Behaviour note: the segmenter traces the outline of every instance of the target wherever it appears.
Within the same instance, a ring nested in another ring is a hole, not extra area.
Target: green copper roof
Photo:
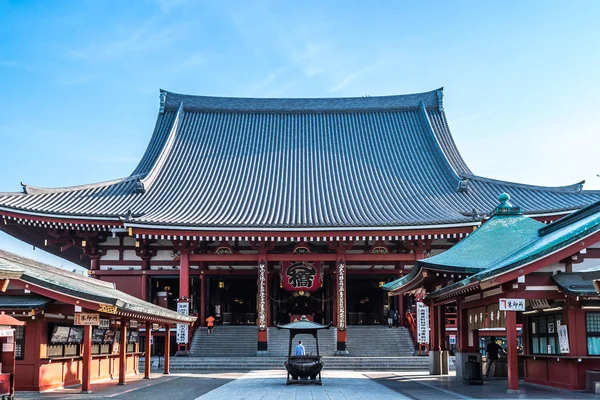
[[[517,220],[503,219],[504,222],[511,222],[500,228],[495,230],[495,235],[498,239],[497,248],[487,250],[495,253],[497,258],[485,266],[480,262],[481,272],[439,290],[428,295],[428,297],[436,298],[465,286],[483,281],[518,268],[568,246],[583,238],[600,231],[600,201],[581,210],[563,218],[548,226],[543,226],[531,235],[530,241],[525,237],[519,238],[523,232],[522,228],[528,226],[524,222]],[[515,240],[522,240],[523,245],[517,249],[504,247],[505,237],[515,237]],[[466,238],[477,244],[480,231],[485,232],[482,228]],[[491,259],[484,254],[477,255],[476,249],[471,247],[471,257],[475,258],[480,256]],[[458,245],[442,254],[452,253]],[[555,223],[559,229],[551,228]],[[448,258],[448,262],[453,262],[452,258]],[[462,242],[467,247],[467,240]]]
[[[420,269],[416,265],[411,272],[411,273],[404,276],[391,282],[386,283],[381,287],[386,291],[394,291],[404,286],[416,277],[420,273]]]

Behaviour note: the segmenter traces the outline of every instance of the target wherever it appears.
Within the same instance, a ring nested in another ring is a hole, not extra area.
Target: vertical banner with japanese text
[[[258,322],[259,330],[266,330],[267,326],[267,312],[266,308],[267,292],[267,270],[266,263],[262,262],[258,266],[258,300],[257,304],[258,312]]]
[[[429,307],[422,302],[417,302],[417,342],[420,343],[429,344]]]
[[[176,341],[177,344],[188,344],[188,334],[189,328],[187,324],[177,324]],[[177,302],[177,312],[183,315],[189,315],[189,302],[187,301]]]
[[[338,262],[337,269],[338,285],[337,289],[338,313],[338,330],[342,331],[346,329],[346,266],[344,262]]]

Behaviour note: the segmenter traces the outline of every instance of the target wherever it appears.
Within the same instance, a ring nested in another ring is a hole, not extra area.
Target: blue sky
[[[0,1],[0,191],[19,191],[21,181],[37,186],[58,187],[106,180],[129,175],[145,149],[156,118],[159,88],[184,93],[223,96],[280,97],[332,97],[398,94],[431,90],[443,86],[445,108],[455,140],[470,168],[478,175],[526,183],[555,186],[587,180],[585,189],[600,189],[599,172],[600,125],[597,118],[600,101],[600,1],[380,1],[376,2],[328,1],[166,1]],[[66,263],[0,234],[0,247],[60,265]]]

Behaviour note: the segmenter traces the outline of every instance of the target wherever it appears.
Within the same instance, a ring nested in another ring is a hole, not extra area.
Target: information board
[[[429,344],[429,307],[425,305],[421,302],[417,302],[417,342],[422,343]]]

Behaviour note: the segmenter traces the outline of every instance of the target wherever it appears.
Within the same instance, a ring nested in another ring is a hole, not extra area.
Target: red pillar
[[[144,375],[144,379],[150,379],[151,365],[151,338],[152,324],[149,320],[145,324],[146,333],[145,340],[145,354]]]
[[[519,389],[518,379],[518,368],[517,345],[516,320],[516,311],[506,311],[506,324],[507,346],[508,387],[509,391],[515,391]]]
[[[164,374],[170,374],[170,363],[169,365],[170,359],[170,325],[166,323],[165,328],[165,335],[164,356]]]
[[[398,297],[398,305],[399,321],[399,325],[404,327],[405,323],[405,314],[406,312],[404,302],[404,294],[402,294],[396,297]]]
[[[446,307],[442,304],[439,308],[439,340],[440,350],[444,351],[447,350],[446,341],[446,310],[445,312]]]
[[[119,378],[118,385],[125,385],[125,378],[127,366],[127,322],[125,319],[121,319],[120,333],[119,344]]]
[[[91,325],[84,326],[83,349],[83,353],[82,384],[82,393],[91,393],[91,370],[92,354],[91,356],[92,348],[92,327]]]
[[[206,315],[206,280],[202,270],[201,272],[200,277],[200,284],[199,315],[199,320],[200,318],[199,325],[201,326],[205,326],[206,322],[205,323]]]
[[[180,269],[179,273],[180,277],[179,288],[179,298],[184,298],[189,300],[190,279],[189,276],[189,251],[182,249],[180,257]]]

